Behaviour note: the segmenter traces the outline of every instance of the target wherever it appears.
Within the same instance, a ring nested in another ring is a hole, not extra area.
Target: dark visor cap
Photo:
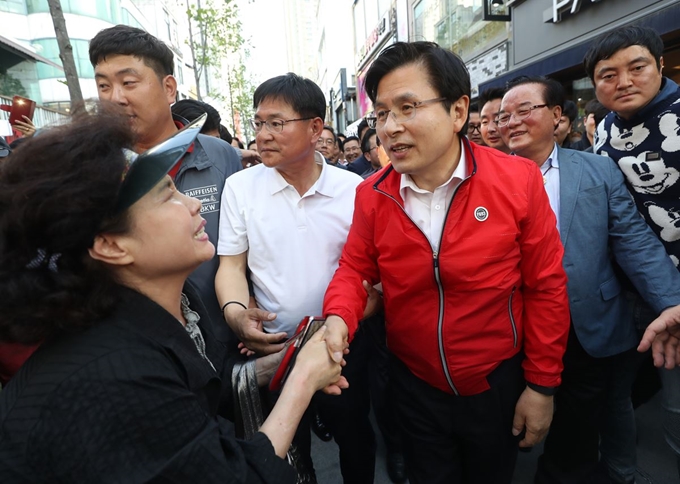
[[[123,181],[121,185],[115,210],[116,214],[122,213],[140,199],[164,178],[187,151],[195,140],[207,118],[207,114],[204,114],[166,140],[139,155],[135,155],[128,151],[125,155],[128,159],[128,167],[123,176]]]

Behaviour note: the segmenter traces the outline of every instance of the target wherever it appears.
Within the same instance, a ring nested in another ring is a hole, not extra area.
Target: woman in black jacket
[[[81,116],[67,126],[48,130],[23,145],[0,170],[0,341],[28,343],[44,342],[0,394],[0,481],[4,483],[53,482],[267,482],[276,483],[295,482],[295,471],[284,459],[301,417],[316,390],[337,393],[346,386],[338,365],[330,359],[321,330],[303,348],[272,413],[250,441],[236,440],[232,424],[221,416],[229,406],[231,368],[239,350],[229,353],[203,326],[204,308],[185,279],[198,265],[212,257],[215,250],[204,231],[200,202],[177,191],[167,173],[188,149],[200,128],[200,120],[139,157],[128,150],[133,140],[126,117],[101,113]],[[255,364],[261,377],[267,363],[263,358]]]

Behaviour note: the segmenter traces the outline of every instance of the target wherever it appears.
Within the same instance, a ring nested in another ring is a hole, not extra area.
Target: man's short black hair
[[[233,140],[233,136],[232,135],[229,131],[224,125],[220,124],[219,129],[220,139],[221,139],[230,144]]]
[[[216,131],[218,131],[221,123],[221,117],[216,109],[207,103],[201,101],[190,99],[184,99],[186,100],[181,100],[172,105],[171,109],[173,113],[181,117],[190,122],[193,121],[205,113],[209,114],[201,130],[201,133]]]
[[[435,43],[431,42],[417,41],[419,42],[398,42],[385,49],[372,64],[365,77],[365,89],[372,102],[376,101],[378,86],[383,77],[398,68],[412,64],[422,66],[429,82],[439,96],[446,99],[442,103],[448,113],[452,104],[463,96],[471,97],[471,85],[468,71],[463,61],[454,53],[441,47]]]
[[[256,110],[263,101],[270,99],[280,100],[290,105],[297,114],[301,117],[318,117],[324,120],[326,112],[326,101],[323,93],[317,84],[310,80],[292,73],[287,74],[275,77],[268,80],[259,85],[255,91],[253,98],[253,105]]]
[[[368,123],[364,117],[360,122],[357,127],[357,136],[360,140],[362,138],[361,134],[363,130],[368,129]]]
[[[508,82],[507,87],[507,91],[509,91],[513,88],[521,85],[530,84],[538,84],[543,86],[543,101],[550,107],[558,106],[563,107],[566,100],[566,95],[563,86],[556,80],[542,76],[520,76]]]
[[[369,128],[366,132],[361,142],[361,147],[362,153],[367,153],[371,150],[372,146],[370,144],[370,140],[371,136],[376,135],[377,133],[375,129]]]
[[[586,73],[591,80],[594,80],[594,74],[596,63],[610,58],[621,50],[636,45],[644,47],[651,53],[655,60],[657,65],[657,69],[661,68],[661,57],[663,53],[664,47],[663,41],[657,32],[651,28],[638,26],[630,26],[626,27],[613,29],[597,38],[585,55],[583,63]]]
[[[157,38],[145,31],[134,27],[123,25],[118,25],[100,31],[89,43],[89,58],[93,67],[110,56],[117,55],[127,55],[136,57],[142,60],[144,64],[154,70],[157,76],[161,79],[168,75],[173,75],[174,69],[174,55],[168,46]]]
[[[254,139],[250,141],[249,141],[247,145],[247,149],[250,150],[252,145],[256,144],[256,140]]]
[[[344,142],[345,146],[348,142],[352,141],[356,141],[360,144],[361,144],[361,140],[357,137],[359,136],[350,136],[345,138]]]
[[[478,106],[482,105],[475,102],[474,103],[470,103],[469,110],[468,114],[473,113],[479,113],[480,111],[480,107]]]
[[[480,112],[487,102],[498,99],[502,99],[506,92],[505,88],[497,87],[493,87],[485,90],[480,94],[478,101],[480,108]]]
[[[587,117],[593,113],[596,126],[609,114],[610,110],[605,107],[596,99],[591,99],[585,106],[585,116]]]
[[[562,109],[562,115],[567,116],[571,124],[573,124],[575,120],[578,115],[578,110],[577,106],[573,101],[569,100],[565,100]]]
[[[328,125],[324,125],[323,130],[327,130],[331,132],[333,136],[334,142],[337,143],[338,139],[334,130],[334,128]]]

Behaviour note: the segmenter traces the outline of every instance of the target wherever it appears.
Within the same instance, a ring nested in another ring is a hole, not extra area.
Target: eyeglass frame
[[[375,114],[372,116],[366,116],[365,119],[370,129],[377,129],[385,125],[390,114],[391,114],[396,123],[401,123],[414,119],[418,108],[427,105],[448,100],[446,97],[435,98],[421,101],[411,102],[412,103],[406,102],[402,103],[402,107],[405,105],[412,105],[413,109],[413,114],[409,117],[404,118],[400,120],[392,109],[386,110],[385,121],[379,127],[378,122],[378,118]],[[403,117],[403,114],[398,115]],[[402,108],[399,108],[400,112]]]
[[[514,116],[517,121],[522,121],[529,118],[534,110],[539,108],[548,107],[550,106],[547,103],[534,105],[526,108],[521,108],[521,110],[526,110],[527,114],[520,117],[519,112],[515,111],[511,113],[504,113],[500,114],[495,118],[495,122],[498,127],[506,127],[510,122],[513,116]],[[501,116],[505,115],[509,116],[505,122],[501,121]]]
[[[317,117],[315,116],[310,117],[289,119],[287,120],[276,118],[269,120],[264,120],[250,119],[249,122],[253,130],[257,133],[261,132],[263,126],[267,128],[270,133],[281,133],[287,123],[298,121],[302,121],[315,119]],[[280,130],[275,130],[277,129],[271,127],[271,123],[277,121],[281,123],[281,127]],[[260,123],[260,128],[257,127],[256,123]]]
[[[333,146],[337,144],[337,140],[333,139],[324,139],[320,137],[319,139],[318,137],[316,144],[322,144],[328,146]]]
[[[481,128],[482,124],[481,121],[479,125],[475,125],[470,123],[469,122],[467,132],[471,134],[472,132],[473,134],[475,130],[481,134]]]

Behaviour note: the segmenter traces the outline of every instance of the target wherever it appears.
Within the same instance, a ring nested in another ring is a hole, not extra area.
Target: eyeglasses
[[[287,119],[289,120],[277,119],[272,119],[264,121],[253,119],[250,120],[250,124],[256,133],[259,133],[265,125],[269,132],[276,133],[281,133],[286,123],[314,119],[314,117],[304,117],[306,118]]]
[[[523,107],[513,113],[502,113],[496,118],[496,122],[499,127],[504,127],[508,125],[513,115],[517,121],[521,121],[530,117],[533,110],[540,108],[547,107],[547,104],[540,104],[527,107]]]
[[[445,97],[438,98],[415,102],[407,103],[402,103],[401,106],[388,110],[378,110],[374,116],[368,116],[365,118],[369,127],[373,129],[382,128],[386,123],[389,115],[391,112],[393,118],[396,122],[401,123],[412,119],[415,117],[417,108],[428,104],[446,101]]]
[[[369,153],[374,150],[378,148],[380,146],[375,146],[371,148],[365,153]]]
[[[318,145],[324,145],[331,146],[335,145],[335,140],[330,138],[329,139],[319,138],[318,137],[317,144]]]
[[[479,132],[481,135],[481,125],[471,124],[469,124],[468,127],[468,133],[474,133],[475,130]]]

